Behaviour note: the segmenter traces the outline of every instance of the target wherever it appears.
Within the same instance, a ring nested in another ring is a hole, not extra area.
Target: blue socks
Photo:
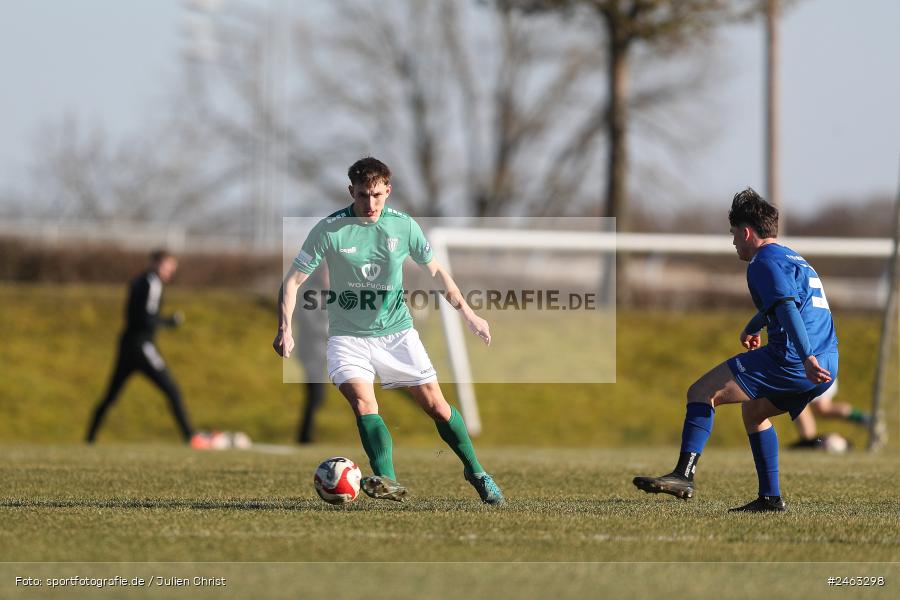
[[[680,456],[673,473],[692,481],[699,456],[703,450],[712,430],[714,414],[714,410],[710,404],[704,403],[692,402],[687,404],[683,430]]]
[[[686,405],[686,413],[682,436],[681,453],[701,454],[712,431],[715,410],[709,403],[691,402]]]
[[[759,496],[780,496],[778,457],[778,441],[774,426],[763,431],[749,434],[749,440],[759,480]]]
[[[681,455],[675,472],[692,480],[696,462],[711,434],[715,412],[710,404],[697,402],[687,403],[681,446]],[[778,457],[778,439],[774,426],[748,436],[758,476],[760,496],[780,496]]]

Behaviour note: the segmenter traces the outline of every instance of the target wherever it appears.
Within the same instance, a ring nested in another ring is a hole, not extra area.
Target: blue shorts
[[[802,363],[798,362],[786,365],[778,361],[768,349],[768,345],[761,348],[731,357],[727,362],[736,382],[751,399],[766,398],[778,408],[789,413],[792,419],[796,419],[810,401],[821,395],[833,384],[838,374],[838,352],[826,353],[816,356],[820,366],[831,373],[831,381],[815,385],[807,379]]]

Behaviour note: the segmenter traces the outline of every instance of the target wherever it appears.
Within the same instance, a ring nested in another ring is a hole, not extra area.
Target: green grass
[[[273,590],[262,597],[297,597],[287,593],[352,597],[359,591],[333,588],[349,574],[359,586],[379,581],[397,591],[391,597],[466,597],[479,590],[504,597],[541,598],[550,591],[587,594],[596,585],[641,597],[658,585],[700,597],[727,589],[730,597],[752,597],[780,590],[802,599],[824,593],[826,576],[882,575],[892,589],[900,575],[900,504],[893,484],[900,476],[900,456],[830,455],[808,452],[785,453],[782,458],[782,481],[790,512],[776,515],[732,515],[725,510],[753,498],[757,486],[749,452],[715,448],[704,455],[698,475],[698,495],[689,502],[637,492],[629,483],[632,475],[662,472],[672,465],[674,450],[492,449],[481,453],[509,497],[508,506],[496,510],[483,506],[462,478],[456,458],[436,442],[432,448],[400,449],[396,458],[399,476],[411,488],[412,498],[403,504],[361,498],[346,507],[333,507],[320,501],[313,490],[311,473],[320,459],[338,453],[361,459],[356,447],[311,448],[278,455],[250,451],[198,452],[166,445],[48,446],[3,444],[0,471],[0,562],[0,596],[5,598],[13,576],[101,574],[231,577],[231,592]],[[604,564],[484,564],[525,561],[533,563],[635,563],[617,569]],[[343,561],[416,564],[339,564]],[[430,561],[473,563],[427,566]],[[687,561],[712,564],[655,564]],[[70,561],[98,564],[58,565]]]
[[[728,311],[671,312],[620,310],[617,319],[617,384],[481,385],[477,388],[484,426],[479,446],[611,447],[678,444],[686,388],[702,373],[738,351],[737,333],[750,315],[750,307]],[[5,376],[0,377],[0,441],[68,443],[82,439],[91,410],[103,392],[114,359],[117,336],[122,324],[123,287],[0,284],[0,328],[4,338],[0,354]],[[184,310],[188,320],[179,331],[162,331],[157,341],[182,389],[190,415],[197,427],[247,431],[254,440],[289,444],[295,433],[302,398],[300,386],[282,384],[282,364],[270,347],[276,321],[273,301],[231,290],[188,289],[175,286],[167,294],[167,310]],[[160,394],[138,375],[130,381],[101,432],[99,443],[177,441],[176,428]],[[869,405],[880,319],[871,315],[837,314],[836,318],[841,342],[841,399],[865,408]],[[381,410],[399,443],[417,447],[429,444],[434,440],[433,425],[401,393],[379,392]],[[336,444],[358,444],[349,407],[332,387],[319,421],[320,440]],[[743,447],[747,444],[737,409],[719,410],[711,445]],[[860,447],[866,442],[863,430],[831,421],[820,425],[821,430],[839,431]],[[777,422],[783,442],[794,438],[791,425],[782,417]],[[556,340],[534,343],[536,357]],[[453,400],[453,385],[445,385],[445,393]]]
[[[315,497],[310,476],[320,459],[339,453],[364,461],[348,407],[332,389],[320,419],[320,437],[327,445],[278,455],[255,452],[193,452],[178,446],[175,428],[158,392],[136,376],[112,411],[96,447],[77,445],[111,368],[124,300],[122,287],[0,284],[0,366],[0,598],[99,597],[97,589],[27,589],[14,586],[15,577],[115,576],[229,577],[228,588],[103,590],[104,597],[299,598],[311,597],[470,598],[624,597],[759,598],[822,598],[828,576],[886,576],[887,586],[834,592],[884,598],[900,579],[900,503],[896,495],[900,458],[897,454],[832,456],[816,453],[783,453],[782,483],[791,511],[783,515],[729,515],[725,510],[753,498],[756,482],[738,409],[718,410],[715,431],[700,466],[698,497],[689,502],[643,494],[629,485],[634,474],[657,474],[671,468],[679,439],[685,389],[701,373],[739,350],[735,336],[751,309],[693,312],[619,311],[617,322],[617,383],[602,385],[479,385],[478,394],[485,431],[476,441],[479,453],[510,497],[509,507],[494,511],[481,505],[463,479],[456,458],[442,445],[428,419],[398,392],[380,392],[381,411],[394,433],[398,471],[414,495],[406,505],[386,504],[363,498],[343,509],[327,506]],[[247,431],[257,441],[288,444],[295,432],[301,397],[299,386],[281,384],[282,365],[270,348],[275,318],[272,300],[227,290],[174,288],[167,295],[167,307],[187,313],[183,329],[160,334],[158,342],[182,388],[196,426]],[[837,314],[841,344],[841,399],[866,408],[874,370],[879,321],[877,316]],[[862,446],[864,433],[845,424],[820,423],[820,430],[837,430]],[[783,444],[795,436],[783,416],[776,421]],[[554,341],[534,339],[536,349]]]
[[[776,556],[783,561],[900,561],[900,501],[891,482],[900,478],[900,456],[830,455],[808,452],[785,453],[782,458],[783,486],[791,511],[783,515],[730,515],[725,510],[755,497],[755,471],[748,451],[711,450],[704,455],[699,473],[697,498],[688,502],[636,491],[629,482],[634,474],[655,474],[672,466],[674,450],[492,450],[481,453],[509,497],[509,506],[498,510],[484,507],[462,477],[457,459],[436,441],[433,448],[399,451],[396,460],[399,476],[411,489],[412,499],[404,504],[363,499],[337,509],[318,500],[310,476],[320,459],[339,452],[360,460],[357,448],[312,448],[281,456],[255,452],[200,452],[160,446],[120,445],[93,448],[65,446],[3,446],[0,560],[35,561],[240,561],[764,561]]]

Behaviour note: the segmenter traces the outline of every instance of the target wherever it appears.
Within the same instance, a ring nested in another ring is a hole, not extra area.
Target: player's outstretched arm
[[[443,295],[450,304],[461,313],[470,331],[483,340],[486,345],[491,345],[491,335],[489,325],[486,320],[476,315],[466,302],[458,287],[447,270],[433,258],[430,262],[419,265],[428,272],[431,277],[438,278],[443,289]]]
[[[739,338],[742,345],[749,350],[754,350],[760,347],[761,343],[761,339],[759,333],[766,323],[766,317],[764,313],[759,312],[750,319],[750,320],[742,331]]]
[[[296,302],[297,291],[309,275],[298,270],[292,265],[285,277],[279,292],[279,321],[278,330],[272,346],[279,355],[286,358],[290,356],[294,346],[293,335],[291,329],[292,317]]]

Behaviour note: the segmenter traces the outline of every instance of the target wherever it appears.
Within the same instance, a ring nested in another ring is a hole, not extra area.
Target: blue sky
[[[782,192],[789,211],[808,212],[824,201],[895,193],[900,162],[900,36],[895,35],[900,18],[900,2],[889,0],[804,0],[788,14],[783,24],[782,111]],[[20,180],[31,156],[34,138],[41,124],[69,112],[89,122],[101,123],[113,133],[125,133],[139,127],[143,118],[162,102],[175,74],[182,46],[186,11],[181,0],[28,0],[1,0],[3,18],[0,22],[0,72],[3,78],[0,111],[0,183]],[[761,25],[725,29],[719,48],[725,76],[713,89],[721,129],[706,148],[681,169],[685,183],[680,200],[721,200],[747,184],[764,191],[762,163],[763,38]]]

